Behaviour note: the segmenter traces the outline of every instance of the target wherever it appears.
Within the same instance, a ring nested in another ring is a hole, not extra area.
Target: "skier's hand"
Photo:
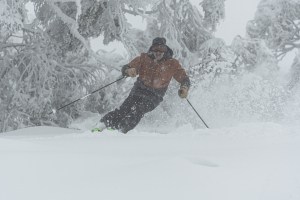
[[[130,77],[136,77],[137,75],[136,69],[134,68],[129,68],[125,70],[126,75]]]
[[[178,95],[182,98],[187,98],[188,94],[188,92],[189,88],[186,86],[181,86],[179,90],[178,91]]]

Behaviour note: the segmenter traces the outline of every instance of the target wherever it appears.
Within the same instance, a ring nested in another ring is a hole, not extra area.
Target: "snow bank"
[[[117,200],[121,199],[140,200],[167,199],[180,200],[184,199],[195,200],[203,199],[218,200],[252,200],[256,199],[273,200],[281,200],[285,199],[298,200],[300,196],[300,163],[299,154],[300,146],[299,127],[287,127],[270,123],[262,124],[246,124],[233,128],[211,129],[203,129],[195,130],[182,127],[168,134],[151,133],[134,130],[125,135],[115,131],[105,131],[101,134],[95,134],[85,131],[45,127],[29,128],[2,134],[0,136],[0,199],[11,200],[21,199],[26,200],[63,200],[102,199]]]

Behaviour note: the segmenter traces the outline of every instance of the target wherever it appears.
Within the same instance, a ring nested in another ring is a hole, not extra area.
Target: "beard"
[[[155,60],[161,60],[163,58],[164,54],[165,53],[159,53],[155,52],[154,55]]]

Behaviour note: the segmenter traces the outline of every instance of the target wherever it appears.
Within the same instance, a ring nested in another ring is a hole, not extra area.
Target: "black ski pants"
[[[139,123],[141,119],[144,115],[145,114],[155,109],[159,104],[159,102],[155,103],[148,99],[144,96],[141,96],[130,94],[125,100],[119,109],[115,109],[115,110],[108,113],[100,120],[102,122],[108,127],[115,129],[117,129],[124,133],[126,133],[134,128]]]

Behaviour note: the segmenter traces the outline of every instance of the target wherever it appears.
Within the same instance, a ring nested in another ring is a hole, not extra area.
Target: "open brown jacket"
[[[132,89],[129,95],[133,95],[145,97],[154,103],[158,103],[162,101],[164,96],[173,77],[177,81],[183,86],[190,87],[190,80],[185,71],[176,59],[172,58],[173,52],[167,45],[167,51],[162,59],[158,63],[154,62],[154,57],[152,49],[152,45],[147,53],[143,53],[139,56],[132,60],[129,64],[124,66],[122,70],[123,75],[126,75],[125,71],[129,68],[136,68],[137,72],[139,76]]]
[[[182,85],[189,87],[189,81],[187,81],[188,77],[185,71],[181,66],[177,60],[173,58],[164,58],[160,61],[156,63],[149,53],[142,53],[141,55],[132,60],[129,64],[129,68],[136,68],[138,74],[140,79],[146,86],[157,89],[167,88],[172,78],[172,77]]]

